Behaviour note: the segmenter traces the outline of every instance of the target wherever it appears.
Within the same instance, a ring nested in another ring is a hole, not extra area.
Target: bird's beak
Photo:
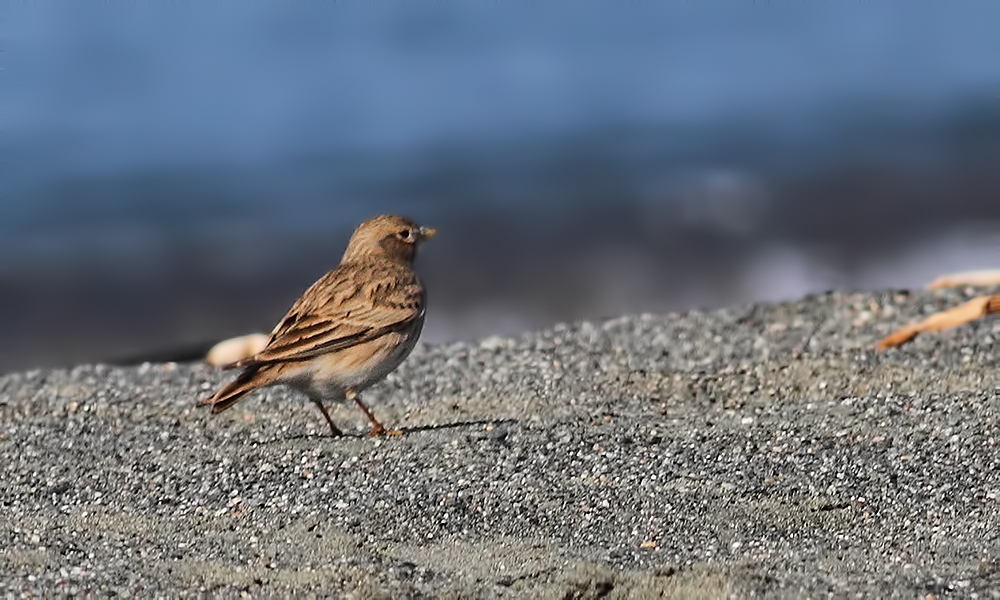
[[[434,237],[438,231],[434,228],[421,226],[419,229],[421,239],[428,239]]]

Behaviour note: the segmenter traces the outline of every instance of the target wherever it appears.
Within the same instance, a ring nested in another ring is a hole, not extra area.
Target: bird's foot
[[[403,430],[398,428],[388,429],[379,424],[373,426],[367,435],[367,437],[372,438],[387,436],[398,437],[403,435]]]

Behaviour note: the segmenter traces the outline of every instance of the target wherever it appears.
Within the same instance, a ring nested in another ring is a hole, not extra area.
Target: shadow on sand
[[[388,430],[387,434],[378,437],[391,439],[417,433],[444,430],[480,427],[490,425],[496,426],[517,423],[517,419],[481,419],[429,425],[422,425]],[[341,436],[334,436],[328,433],[303,433],[271,438],[264,440],[247,440],[251,443],[267,445],[275,443],[306,439],[342,439],[346,438],[361,439],[370,439],[368,432],[346,432]]]

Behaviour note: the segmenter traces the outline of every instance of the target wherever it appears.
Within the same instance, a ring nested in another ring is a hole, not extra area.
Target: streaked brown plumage
[[[228,366],[243,369],[237,378],[201,404],[212,405],[212,412],[217,413],[229,408],[249,392],[267,386],[284,384],[302,391],[319,407],[334,435],[342,435],[324,408],[323,400],[353,400],[373,424],[370,435],[382,435],[386,431],[357,396],[362,390],[382,379],[402,362],[413,348],[420,334],[424,318],[424,288],[412,269],[417,246],[436,232],[397,215],[381,215],[362,223],[354,232],[339,266],[314,283],[292,307],[271,333],[266,345],[259,353]]]

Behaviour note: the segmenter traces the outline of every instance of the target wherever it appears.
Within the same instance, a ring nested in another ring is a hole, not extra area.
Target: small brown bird
[[[425,295],[423,286],[413,271],[413,263],[419,244],[436,233],[434,229],[416,225],[413,221],[400,216],[382,215],[365,221],[354,232],[339,266],[314,283],[300,298],[273,330],[262,351],[226,367],[244,369],[237,378],[200,404],[211,405],[213,414],[228,409],[249,392],[267,386],[285,384],[306,394],[319,408],[335,436],[343,435],[328,414],[323,401],[353,400],[371,422],[371,437],[386,433],[385,429],[362,402],[358,394],[393,371],[409,354],[417,342],[424,321]]]

